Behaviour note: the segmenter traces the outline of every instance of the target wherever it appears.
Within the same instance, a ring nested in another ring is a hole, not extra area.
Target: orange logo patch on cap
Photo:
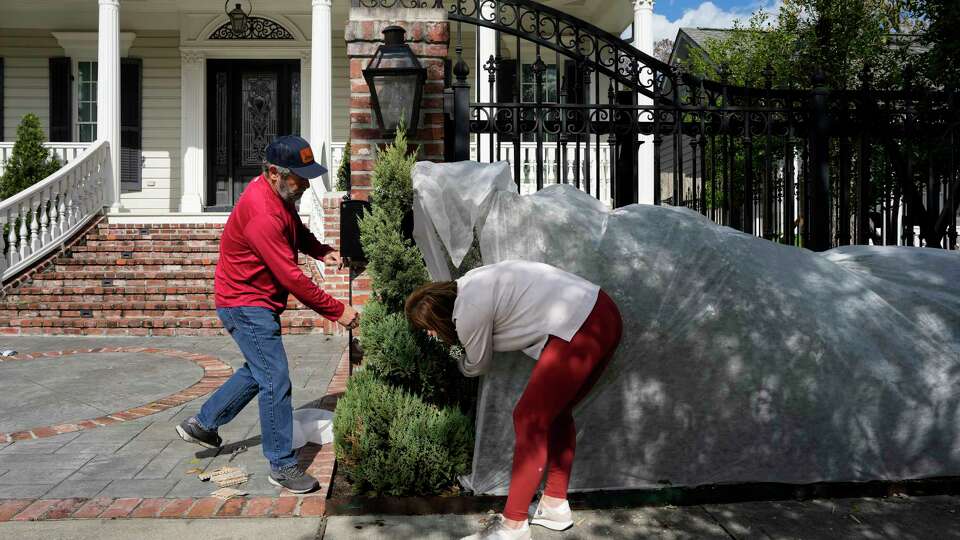
[[[307,147],[300,150],[300,154],[301,160],[303,164],[308,164],[314,161],[314,158],[310,147]]]

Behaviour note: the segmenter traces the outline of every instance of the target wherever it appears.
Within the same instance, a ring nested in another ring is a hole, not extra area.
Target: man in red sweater
[[[295,205],[309,186],[309,179],[326,174],[326,168],[315,162],[312,151],[307,141],[297,136],[284,136],[273,141],[267,148],[263,174],[248,184],[227,221],[220,243],[220,255],[215,274],[215,299],[218,316],[243,353],[246,363],[205,402],[197,416],[188,419],[175,428],[182,439],[211,448],[219,448],[222,444],[217,428],[231,421],[254,397],[258,396],[263,452],[271,467],[269,481],[294,493],[307,493],[318,488],[317,481],[300,470],[292,447],[293,421],[288,363],[281,339],[280,315],[286,307],[289,293],[322,316],[352,330],[359,322],[358,312],[318,288],[298,267],[298,251],[329,264],[341,264],[339,253],[329,246],[320,243],[302,223]]]

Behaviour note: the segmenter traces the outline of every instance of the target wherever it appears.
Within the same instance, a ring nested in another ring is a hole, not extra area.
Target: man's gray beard
[[[277,190],[279,195],[285,202],[294,203],[300,200],[306,191],[295,191],[291,189],[284,179],[277,183]]]

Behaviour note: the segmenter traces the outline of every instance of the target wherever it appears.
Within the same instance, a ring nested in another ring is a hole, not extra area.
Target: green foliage
[[[368,259],[367,271],[371,278],[373,296],[392,312],[402,312],[405,300],[414,290],[428,281],[429,277],[418,249],[408,240],[404,238],[400,228],[400,220],[393,217],[390,211],[375,202],[372,212],[367,213],[360,221],[361,242]]]
[[[402,218],[412,207],[413,194],[411,172],[416,159],[415,155],[408,155],[408,146],[405,132],[400,129],[394,144],[379,152],[373,173],[373,210],[365,215],[360,224],[361,242],[368,259],[367,270],[371,278],[373,294],[391,312],[402,312],[405,299],[416,289],[430,280],[420,252],[412,242],[404,238],[401,229]]]
[[[957,30],[960,26],[960,3],[955,0],[914,0],[914,6],[924,22],[923,31],[921,40],[928,48],[923,55],[926,76],[934,85],[952,89],[960,89],[960,40],[957,36]]]
[[[469,420],[455,408],[440,408],[425,403],[418,397],[399,389],[380,379],[371,369],[361,369],[350,379],[345,395],[339,400],[334,424],[336,456],[357,493],[373,495],[434,495],[443,492],[453,484],[456,478],[469,470],[473,440],[473,431]]]
[[[351,142],[349,139],[345,146],[337,171],[337,176],[336,191],[346,191],[348,186],[348,180],[351,174]]]
[[[51,157],[48,149],[43,146],[45,139],[41,126],[39,118],[32,113],[25,115],[17,130],[16,139],[11,156],[5,165],[4,173],[0,180],[0,199],[6,199],[26,189],[56,172],[62,165],[56,157]]]
[[[361,326],[360,339],[364,352],[364,368],[351,379],[344,397],[339,401],[334,426],[337,454],[347,476],[358,492],[377,495],[436,494],[450,487],[458,476],[468,471],[472,452],[472,423],[464,412],[472,408],[476,394],[476,381],[462,377],[446,346],[422,332],[411,329],[403,311],[406,297],[430,279],[418,248],[403,236],[401,229],[404,217],[412,208],[413,194],[411,173],[416,158],[410,151],[405,134],[401,128],[394,143],[378,153],[373,173],[372,209],[360,220],[361,242],[368,259],[367,270],[371,278],[372,297],[365,306]]]
[[[457,366],[441,343],[428,337],[422,332],[412,330],[403,313],[393,313],[372,321],[364,319],[363,338],[366,366],[383,380],[410,391],[423,398],[426,402],[438,405],[454,405],[464,401],[470,382],[459,373]]]
[[[868,0],[856,2],[845,0],[784,0],[776,17],[762,10],[755,12],[747,22],[737,21],[733,30],[725,39],[709,39],[702,50],[692,51],[686,66],[691,72],[719,80],[721,66],[728,66],[730,81],[736,85],[763,85],[763,71],[768,64],[773,68],[772,84],[776,87],[810,87],[812,75],[819,70],[823,71],[828,86],[834,88],[855,88],[859,86],[864,66],[870,66],[874,88],[892,88],[902,84],[904,67],[917,60],[917,52],[908,47],[914,41],[902,32],[913,28],[919,23],[906,2],[895,0]]]

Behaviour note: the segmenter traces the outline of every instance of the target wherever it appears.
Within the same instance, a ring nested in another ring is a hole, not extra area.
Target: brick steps
[[[134,258],[130,259],[118,258],[77,259],[67,258],[59,258],[54,261],[53,272],[66,273],[76,270],[87,272],[101,272],[105,273],[113,271],[132,272],[194,272],[208,270],[215,267],[218,258],[201,257],[195,258],[171,257],[166,259],[158,258]]]
[[[134,225],[100,224],[47,268],[19,287],[8,291],[0,304],[0,335],[224,335],[222,324],[216,316],[213,298],[214,277],[223,225]],[[292,296],[281,320],[285,334],[334,333],[337,325],[306,308]],[[345,297],[347,283],[343,276],[332,277],[323,287],[329,292]],[[313,262],[301,256],[301,266],[309,275]]]
[[[116,232],[112,231],[106,232],[100,231],[100,232],[92,234],[87,237],[87,241],[102,242],[112,241],[117,242],[140,241],[163,241],[167,242],[178,241],[195,241],[218,242],[221,236],[220,232],[208,232],[182,233],[159,231],[144,233],[140,233],[135,231],[121,232]]]
[[[215,315],[204,317],[184,317],[174,318],[136,317],[91,319],[77,318],[0,318],[0,335],[156,335],[160,336],[179,335],[226,335],[221,323]],[[334,324],[320,317],[310,318],[285,316],[281,319],[284,334],[332,333]]]
[[[181,257],[208,256],[216,256],[219,252],[219,246],[215,244],[193,246],[181,245],[154,245],[144,242],[115,242],[91,245],[77,246],[71,249],[69,256],[75,258],[81,258],[85,259],[106,257],[111,258],[121,258],[121,254],[131,252],[135,258],[147,258],[171,255]]]
[[[19,319],[104,319],[145,318],[161,319],[174,318],[217,317],[215,308],[199,308],[193,309],[186,307],[150,308],[123,307],[119,305],[94,308],[78,307],[70,308],[66,307],[62,308],[50,307],[43,309],[20,308],[12,309],[0,309],[0,318]],[[290,318],[312,319],[320,316],[311,310],[305,309],[285,310],[283,317]]]
[[[19,309],[40,309],[32,306],[66,303],[73,305],[95,306],[106,303],[122,303],[126,305],[133,303],[183,302],[192,303],[201,302],[205,305],[213,306],[212,284],[200,286],[180,287],[174,286],[108,287],[96,286],[63,288],[59,290],[57,296],[53,297],[42,287],[24,287],[4,298],[2,307],[15,306]],[[303,308],[302,304],[291,295],[286,308],[290,310]],[[342,287],[329,287],[332,291],[347,286],[343,283]]]
[[[158,301],[98,300],[89,299],[85,296],[79,296],[73,300],[54,300],[48,296],[42,300],[17,302],[7,302],[0,306],[0,313],[11,310],[58,311],[77,311],[83,309],[169,311],[181,310],[196,311],[215,311],[215,302],[208,298],[197,300],[162,300]],[[286,315],[305,308],[298,302],[292,300],[287,303]]]

